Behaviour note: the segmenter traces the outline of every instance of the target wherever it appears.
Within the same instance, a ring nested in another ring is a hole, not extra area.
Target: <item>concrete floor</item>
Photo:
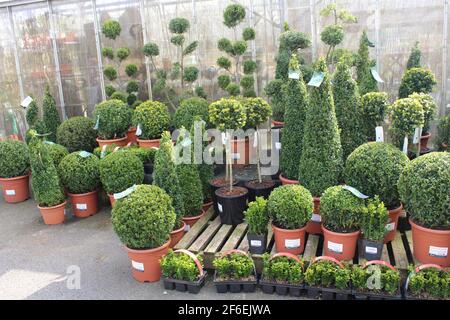
[[[281,299],[278,295],[267,295],[258,290],[250,294],[216,294],[211,278],[198,295],[164,290],[162,283],[139,283],[132,278],[130,262],[122,245],[112,229],[109,207],[104,207],[98,215],[85,219],[74,218],[68,209],[65,224],[54,226],[46,226],[43,222],[36,204],[32,199],[18,204],[6,204],[0,196],[0,299],[148,299],[211,299],[215,300],[272,299]],[[79,266],[80,273],[80,289],[73,289],[73,276]],[[282,297],[282,299],[292,299],[289,297]]]

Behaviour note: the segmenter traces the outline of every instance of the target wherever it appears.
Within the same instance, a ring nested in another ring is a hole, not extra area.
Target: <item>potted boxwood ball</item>
[[[126,190],[134,185],[141,184],[144,178],[144,168],[140,159],[136,156],[127,152],[114,152],[101,159],[99,164],[100,178],[104,189],[108,195],[112,206],[113,206],[115,202],[120,196],[118,194]]]
[[[189,129],[194,125],[195,118],[199,117],[206,122],[206,127],[209,127],[209,123],[208,104],[207,100],[199,97],[192,97],[182,101],[176,111],[174,115],[173,120],[174,126],[178,129],[182,127]]]
[[[285,185],[275,188],[272,192],[269,197],[267,205],[269,215],[272,219],[272,226],[274,234],[276,248],[277,252],[288,252],[297,255],[303,253],[305,246],[305,241],[306,223],[310,220],[313,210],[313,199],[310,192],[301,185]]]
[[[83,151],[92,152],[97,145],[96,139],[97,135],[97,131],[94,129],[95,123],[92,119],[85,117],[79,116],[75,116],[66,120],[58,127],[56,135],[58,145],[59,144],[65,146],[70,153],[77,151]]]
[[[127,104],[120,100],[112,99],[101,102],[96,105],[93,113],[94,121],[96,121],[95,127],[97,130],[98,136],[97,141],[100,147],[111,144],[115,144],[118,146],[124,146],[128,143],[126,134],[131,124],[132,110],[128,108]]]
[[[134,110],[132,123],[139,129],[136,133],[138,137],[137,141],[140,146],[146,148],[159,147],[160,140],[162,132],[169,129],[170,121],[170,117],[168,109],[166,105],[160,102],[154,101],[148,101],[141,104]]]
[[[170,242],[170,233],[173,228],[175,221],[175,214],[170,197],[166,192],[157,186],[143,185],[138,185],[134,191],[129,195],[116,203],[112,211],[112,222],[114,230],[126,248],[129,257],[131,261],[133,278],[141,282],[154,282],[160,280],[161,272],[159,261],[168,251]]]
[[[409,271],[408,281],[406,281],[404,290],[406,300],[446,300],[450,299],[450,274],[449,270],[435,264],[425,264],[416,267],[412,266],[408,267]]]
[[[449,195],[450,167],[450,153],[446,152],[433,152],[415,159],[408,164],[401,174],[398,184],[399,192],[402,201],[405,205],[405,209],[410,215],[410,223],[412,227],[413,247],[413,253],[416,259],[422,263],[433,263],[447,267],[450,266],[449,245],[450,247],[450,218]]]
[[[30,163],[28,147],[25,142],[14,140],[8,140],[4,141],[0,141],[0,183],[2,186],[2,191],[5,202],[14,203],[25,201],[30,197],[29,190],[29,179]]]
[[[66,156],[61,162],[58,168],[59,175],[62,183],[68,192],[68,194],[71,199],[73,213],[76,217],[83,218],[96,214],[98,211],[98,189],[100,185],[99,160],[94,154],[83,151],[77,151]]]
[[[248,225],[248,230],[247,237],[249,245],[249,249],[250,253],[255,254],[261,254],[265,252],[267,247],[267,240],[268,226],[269,218],[267,210],[267,201],[262,197],[256,197],[255,201],[249,202],[248,209],[244,212],[245,216],[245,220]]]
[[[358,238],[360,234],[359,225],[365,205],[364,200],[357,197],[349,191],[340,186],[335,186],[327,189],[323,194],[321,198],[321,213],[323,220],[322,229],[324,236],[324,255],[333,257],[339,260],[350,260],[354,258]]]
[[[403,208],[399,198],[397,187],[398,180],[402,171],[409,162],[408,157],[398,149],[390,144],[382,142],[370,142],[360,146],[351,153],[346,161],[344,172],[345,183],[357,189],[364,194],[370,197],[377,195],[389,211],[390,222],[385,226],[388,232],[385,237],[384,242],[392,241],[395,237],[398,224],[398,220]]]
[[[119,152],[129,152],[137,156],[142,162],[144,166],[144,184],[152,184],[153,180],[153,165],[156,152],[158,148],[152,148],[148,149],[146,148],[142,148],[136,145],[132,145],[120,149]]]

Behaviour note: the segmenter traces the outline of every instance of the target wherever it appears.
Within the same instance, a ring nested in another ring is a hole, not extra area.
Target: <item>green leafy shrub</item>
[[[26,110],[26,120],[29,127],[32,128],[35,124],[36,122],[39,118],[39,111],[38,106],[35,100],[33,99],[28,106]],[[32,98],[33,98],[31,95],[29,96]]]
[[[424,269],[416,273],[412,265],[409,269],[410,273],[408,287],[408,294],[424,299],[435,298],[442,298],[446,299],[450,298],[450,273],[443,270],[440,270],[433,268]]]
[[[43,121],[47,130],[48,135],[45,139],[55,142],[56,140],[56,133],[57,129],[61,122],[58,111],[56,107],[56,103],[50,92],[48,85],[45,90],[43,101]]]
[[[29,172],[30,168],[30,163],[29,152],[26,143],[21,141],[13,140],[8,140],[4,141],[0,141],[0,178],[12,178],[25,175]]]
[[[361,37],[360,42],[357,59],[356,60],[357,78],[357,82],[359,89],[360,95],[363,95],[367,93],[372,92],[378,91],[378,88],[376,80],[373,77],[371,73],[371,68],[374,67],[376,62],[370,58],[369,53],[369,46],[373,46],[368,39],[366,32],[365,30]]]
[[[150,43],[145,44],[142,50],[143,50],[144,55],[150,57],[154,57],[159,55],[159,48],[157,44],[153,42],[148,42]]]
[[[231,79],[230,76],[226,75],[219,75],[218,78],[218,84],[219,86],[222,90],[226,90],[227,86],[231,83]]]
[[[232,129],[236,130],[244,127],[246,123],[246,111],[244,107],[238,100],[230,98],[229,99],[223,98],[219,100],[210,104],[208,109],[210,122],[221,131],[228,129]]]
[[[304,283],[304,264],[303,260],[297,261],[291,258],[281,256],[270,259],[270,255],[266,252],[263,256],[263,269],[262,276],[265,281],[269,281],[274,282],[285,284],[293,284],[298,285]]]
[[[270,81],[264,89],[266,95],[270,97],[270,101],[272,106],[273,114],[273,119],[277,121],[284,121],[284,117],[285,107],[283,101],[283,92],[282,88],[284,83],[284,81],[280,79],[276,79],[271,81]]]
[[[388,101],[388,97],[387,93],[383,92],[369,92],[361,97],[362,110],[363,124],[365,132],[366,138],[373,141],[376,139],[375,130],[376,126],[381,126],[385,118],[385,115],[389,105]]]
[[[341,43],[344,37],[344,31],[342,26],[338,25],[329,25],[325,27],[321,33],[321,40],[326,44],[330,46],[336,46]]]
[[[163,190],[156,186],[144,185],[138,185],[133,193],[117,202],[112,209],[112,222],[114,230],[122,242],[128,247],[134,249],[148,249],[160,247],[169,240],[170,233],[173,229],[175,221],[175,213],[171,203],[171,199]]]
[[[351,277],[351,270],[345,263],[343,268],[333,262],[325,260],[319,260],[309,266],[305,273],[305,282],[310,286],[317,286],[329,288],[333,288],[334,287],[341,290],[344,290],[349,288]]]
[[[226,90],[230,96],[238,96],[240,93],[240,88],[238,84],[232,82],[227,85]]]
[[[58,172],[63,185],[71,194],[84,194],[96,190],[100,185],[99,160],[95,155],[91,154],[87,157],[82,157],[78,151],[65,156],[58,167]]]
[[[339,184],[343,165],[342,150],[337,121],[334,108],[334,103],[331,89],[330,80],[324,60],[320,59],[315,67],[315,71],[324,72],[324,78],[322,84],[318,87],[312,87],[310,90],[310,101],[307,112],[303,134],[302,149],[299,168],[299,181],[311,192],[313,196],[319,196],[327,188]]]
[[[67,148],[68,152],[83,151],[92,152],[97,145],[96,140],[97,133],[94,127],[95,124],[93,120],[89,118],[80,116],[76,116],[66,120],[58,127],[56,136],[57,138],[56,140],[58,144],[62,145]]]
[[[363,199],[358,198],[349,191],[340,186],[334,186],[329,188],[322,194],[320,205],[320,212],[322,216],[324,226],[329,230],[334,232],[345,233],[353,232],[358,230],[364,209],[365,204]]]
[[[415,128],[424,126],[424,112],[422,107],[420,103],[416,99],[408,98],[403,98],[395,101],[390,107],[388,111],[391,124],[391,128],[392,138],[395,143],[400,146],[405,136],[412,137],[414,133]]]
[[[162,132],[168,129],[170,124],[170,117],[168,109],[166,105],[160,102],[156,101],[148,101],[143,103],[136,107],[134,111],[132,123],[136,126],[140,125],[142,132],[140,138],[146,140],[153,139],[157,139],[161,136]]]
[[[144,178],[144,169],[143,164],[137,156],[127,152],[114,152],[101,159],[99,164],[100,178],[105,191],[109,194],[119,193],[135,185],[142,183]]]
[[[446,152],[432,152],[417,158],[412,161],[405,167],[400,176],[398,183],[398,188],[401,199],[405,206],[406,211],[409,212],[411,219],[415,222],[427,228],[438,229],[450,229],[450,208],[449,197],[450,165],[450,153]]]
[[[379,196],[381,201],[385,204],[388,209],[392,209],[397,208],[400,204],[397,187],[397,183],[401,173],[409,162],[408,157],[398,149],[390,144],[382,142],[369,142],[359,147],[353,151],[347,159],[344,174],[346,183],[351,186],[357,189],[364,194],[370,197]]]
[[[368,291],[373,292],[383,293],[384,292],[392,295],[399,294],[401,278],[398,270],[393,270],[388,267],[379,265],[372,265],[364,269],[360,266],[354,265],[351,271],[351,279],[353,288],[359,291],[366,292]],[[379,282],[379,287],[375,286],[369,286],[366,284],[371,283],[370,278],[374,276],[374,275],[379,276],[380,281]]]
[[[248,74],[247,75],[251,74],[256,71],[257,67],[257,63],[255,61],[249,60],[245,60],[243,63],[243,70],[244,74]]]
[[[183,18],[173,18],[175,19],[170,20],[169,27],[170,32],[173,33],[178,34],[182,34],[184,33],[189,29],[190,25],[189,21],[187,19]]]
[[[232,280],[249,279],[253,275],[254,271],[254,264],[252,258],[247,255],[235,253],[232,253],[227,255],[218,257],[213,260],[213,263],[215,270],[216,268],[217,276],[220,280]]]
[[[105,88],[105,92],[107,97],[111,97],[114,92],[115,94],[116,90],[114,87],[115,86],[110,85],[106,85]]]
[[[428,94],[420,93],[414,93],[409,96],[409,97],[414,99],[418,101],[421,105],[423,109],[424,115],[424,120],[423,131],[424,133],[428,133],[430,128],[430,124],[431,122],[434,118],[437,108],[438,108],[436,103],[432,96]]]
[[[232,43],[229,39],[225,38],[222,38],[218,40],[218,49],[221,51],[223,51],[230,54],[231,52],[232,54],[233,47]]]
[[[157,149],[151,148],[150,149],[138,147],[139,146],[135,146],[130,146],[124,147],[117,150],[120,152],[128,152],[136,156],[141,160],[143,164],[153,163]]]
[[[381,242],[384,238],[387,232],[386,229],[386,225],[389,221],[389,216],[388,211],[384,205],[377,195],[374,199],[369,199],[367,205],[363,210],[360,224],[360,228],[364,238],[372,241]]]
[[[249,89],[253,87],[254,85],[254,79],[253,75],[244,75],[241,80],[241,86],[245,89]]]
[[[127,76],[131,77],[135,75],[136,75],[136,74],[138,70],[138,68],[136,64],[128,64],[127,66],[126,64],[125,70],[125,74],[126,72]]]
[[[225,57],[222,56],[217,59],[217,63],[219,66],[220,67],[227,70],[230,69],[231,65],[231,61],[226,57]]]
[[[198,68],[194,66],[189,66],[184,69],[183,76],[184,81],[193,83],[196,79],[197,80],[199,72]]]
[[[418,40],[415,44],[415,45],[411,50],[411,52],[407,62],[407,69],[416,68],[420,67],[421,52],[419,48],[419,44]]]
[[[129,48],[125,47],[120,47],[122,48],[118,48],[116,53],[118,58],[119,58],[119,61],[122,61],[126,59],[130,54],[131,53]]]
[[[109,60],[113,60],[114,58],[114,52],[113,48],[109,47],[103,47],[102,50],[102,56],[109,59]]]
[[[176,111],[173,119],[173,123],[176,128],[184,127],[190,129],[193,124],[195,116],[200,116],[202,120],[208,122],[209,118],[208,111],[208,103],[205,99],[197,97],[192,97],[182,101],[179,107]]]
[[[162,274],[164,277],[174,279],[188,281],[197,281],[200,276],[200,272],[196,264],[193,259],[186,254],[180,253],[176,253],[170,249],[169,249],[168,253],[162,258],[160,262]],[[201,263],[202,260],[201,255],[198,255],[197,258]]]
[[[269,216],[267,210],[267,201],[262,197],[256,197],[255,201],[250,202],[248,205],[248,209],[244,212],[245,216],[245,220],[249,227],[249,234],[258,235],[262,235],[267,234],[267,227],[269,220]]]
[[[128,130],[131,124],[131,119],[132,113],[130,109],[124,102],[119,100],[111,99],[102,102],[96,105],[93,114],[94,119],[98,121],[98,137],[105,140],[109,139],[113,139],[120,138],[124,137]]]
[[[231,28],[236,26],[244,20],[246,15],[245,8],[241,5],[237,4],[234,4],[227,6],[223,14],[223,22],[227,27]]]
[[[423,93],[427,94],[432,92],[434,86],[437,82],[435,77],[431,70],[419,67],[417,68],[412,68],[406,71],[401,80],[401,83],[399,89],[399,98],[405,98],[414,92],[419,93]]]
[[[285,229],[298,229],[304,226],[311,218],[313,210],[313,199],[310,192],[307,189],[300,185],[285,185],[276,188],[272,191],[268,199],[267,208],[269,216],[272,218],[274,224],[279,227]]]
[[[441,117],[438,124],[437,129],[437,134],[435,140],[435,144],[438,150],[441,151],[447,151],[449,150],[450,142],[450,115],[446,115],[448,116]]]
[[[120,35],[121,31],[121,27],[119,22],[114,20],[108,20],[104,22],[102,26],[102,32],[104,35],[106,37],[110,39],[114,40]]]
[[[246,112],[246,123],[245,128],[257,128],[261,124],[268,120],[272,113],[271,106],[263,99],[258,97],[256,98],[246,98],[239,100],[243,105]]]
[[[118,75],[117,71],[114,67],[110,66],[108,66],[104,68],[103,73],[106,78],[110,81],[113,81],[117,79]]]
[[[67,148],[61,145],[54,143],[50,141],[44,141],[44,143],[47,148],[50,155],[53,160],[55,167],[58,168],[58,166],[62,159],[69,154]]]
[[[233,43],[232,55],[235,56],[240,56],[244,54],[248,47],[247,43],[245,41],[239,40]]]

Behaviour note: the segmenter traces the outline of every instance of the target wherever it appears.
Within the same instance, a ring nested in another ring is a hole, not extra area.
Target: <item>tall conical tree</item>
[[[33,99],[28,106],[26,110],[26,120],[29,128],[33,128],[38,120],[39,120],[39,111],[38,106],[35,100]],[[33,98],[31,95],[29,96],[32,98]]]
[[[421,52],[419,48],[419,43],[418,40],[415,44],[415,45],[411,50],[411,52],[407,62],[407,69],[409,69],[417,67],[421,67],[420,62],[421,56]]]
[[[339,128],[344,161],[350,153],[359,146],[366,142],[365,136],[362,124],[362,119],[361,100],[356,82],[352,78],[350,69],[348,65],[344,60],[338,63],[333,79],[333,94],[335,106],[335,110]]]
[[[311,192],[313,196],[319,197],[328,187],[339,184],[343,167],[342,150],[330,81],[330,77],[326,65],[325,61],[322,57],[315,65],[314,71],[324,73],[323,81],[319,87],[311,87],[310,92],[309,106],[307,111],[302,144],[302,152],[300,160],[299,173],[299,181]]]
[[[60,117],[58,111],[56,107],[56,103],[53,97],[50,92],[49,86],[46,86],[43,102],[43,120],[46,128],[49,135],[46,139],[51,141],[56,142],[56,132],[58,127],[61,123]]]
[[[371,73],[371,68],[377,63],[369,57],[369,47],[374,45],[369,41],[365,30],[361,36],[360,43],[356,62],[357,74],[357,82],[359,89],[360,94],[363,95],[370,92],[378,91],[377,82],[373,77]]]
[[[298,71],[299,75],[299,79],[288,79],[286,83],[283,87],[283,93],[285,104],[285,121],[282,138],[282,152],[280,162],[281,171],[284,177],[290,179],[294,180],[298,178],[299,168],[299,161],[302,149],[302,142],[304,126],[305,116],[308,106],[308,97],[305,84],[301,75],[300,66],[296,55],[293,53],[289,65],[290,70]]]

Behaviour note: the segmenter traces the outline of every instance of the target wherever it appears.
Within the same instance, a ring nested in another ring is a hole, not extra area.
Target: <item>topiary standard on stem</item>
[[[318,197],[328,187],[339,184],[343,167],[342,150],[330,82],[330,80],[324,60],[320,59],[315,66],[315,70],[324,73],[324,79],[319,87],[312,87],[310,90],[310,97],[304,129],[300,162],[299,175],[299,180],[314,196]]]
[[[414,99],[418,101],[421,105],[424,112],[424,120],[423,131],[422,135],[423,135],[429,132],[430,126],[431,121],[433,120],[437,109],[437,105],[435,101],[431,95],[430,94],[418,93],[414,93],[409,96],[409,97]]]
[[[298,60],[296,54],[293,54],[289,64],[289,69],[300,73],[299,79],[288,79],[283,87],[283,93],[285,105],[285,113],[284,118],[285,122],[281,142],[283,150],[280,161],[280,169],[285,178],[294,180],[298,179],[299,173],[299,161],[302,151],[302,144],[306,113],[308,109],[308,96],[305,84],[301,75]]]
[[[342,61],[338,63],[333,79],[333,92],[336,115],[340,132],[343,155],[343,159],[345,160],[351,152],[366,141],[366,139],[363,128],[361,104],[358,88],[356,83],[352,78],[350,69],[346,62]]]
[[[371,68],[375,66],[376,63],[375,60],[370,59],[369,52],[369,47],[375,47],[369,40],[367,36],[366,31],[363,31],[360,42],[358,53],[356,60],[357,78],[357,82],[359,89],[360,94],[363,95],[369,92],[373,92],[378,91],[377,82],[374,78],[371,72]]]
[[[399,89],[399,98],[404,98],[408,97],[411,93],[423,93],[427,94],[432,92],[434,86],[437,83],[434,75],[431,70],[419,67],[413,67],[415,68],[408,69],[403,76],[401,82]]]
[[[376,139],[375,128],[382,125],[384,121],[386,112],[388,108],[388,97],[387,93],[383,92],[369,92],[362,96],[361,98],[364,133],[369,141],[373,141]]]
[[[56,103],[50,92],[49,86],[46,86],[43,102],[43,121],[46,129],[49,134],[46,138],[50,141],[55,142],[56,140],[56,133],[57,129],[61,122],[58,111],[56,107]]]
[[[421,67],[420,62],[421,56],[421,52],[419,48],[419,43],[417,40],[414,46],[411,50],[411,52],[407,62],[407,69],[415,68],[417,67]]]
[[[69,152],[82,151],[92,152],[97,145],[96,140],[97,135],[97,131],[94,129],[95,123],[92,119],[85,117],[80,116],[76,116],[66,120],[58,127],[56,137],[57,143],[62,145],[66,147]]]

